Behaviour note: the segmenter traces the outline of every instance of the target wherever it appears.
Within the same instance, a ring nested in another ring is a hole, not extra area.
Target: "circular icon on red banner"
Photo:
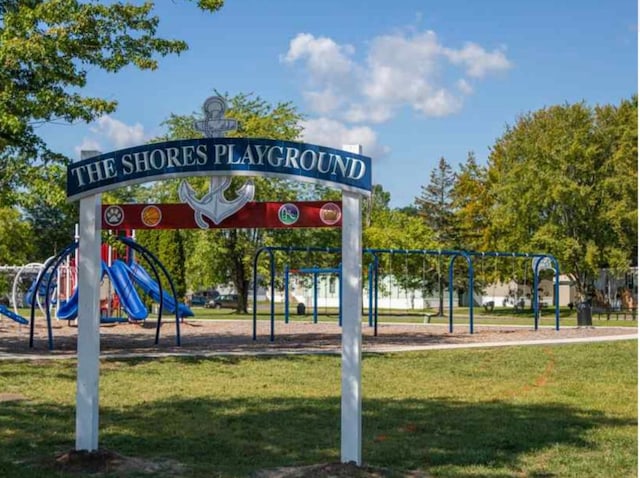
[[[144,225],[148,227],[155,227],[161,222],[162,218],[162,213],[160,209],[156,206],[146,206],[141,213],[141,219]]]
[[[339,206],[334,203],[326,203],[320,208],[319,215],[322,222],[327,225],[334,225],[340,221],[341,217],[341,210]]]
[[[105,209],[103,217],[106,224],[110,226],[118,226],[123,222],[124,218],[124,213],[123,209],[119,206],[115,206],[111,205],[113,206],[109,206]]]
[[[278,217],[281,222],[285,225],[291,225],[295,224],[298,220],[300,216],[300,212],[298,208],[295,204],[287,203],[281,206],[278,211]]]

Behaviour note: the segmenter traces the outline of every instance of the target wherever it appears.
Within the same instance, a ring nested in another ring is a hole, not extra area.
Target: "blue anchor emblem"
[[[210,180],[209,191],[201,199],[197,199],[194,189],[183,179],[178,190],[180,200],[188,204],[194,211],[194,217],[198,226],[203,229],[209,229],[209,224],[204,220],[205,216],[217,225],[225,219],[238,211],[253,199],[255,191],[254,183],[249,179],[238,191],[238,195],[234,200],[229,200],[223,195],[231,183],[231,177],[212,176]],[[194,128],[202,132],[206,138],[223,137],[226,132],[237,129],[238,125],[237,120],[224,118],[224,114],[227,108],[225,100],[218,96],[206,99],[203,106],[204,119],[195,121]]]

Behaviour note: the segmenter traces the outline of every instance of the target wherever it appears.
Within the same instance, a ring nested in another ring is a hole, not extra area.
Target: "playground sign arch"
[[[120,150],[110,153],[97,155],[70,165],[67,172],[67,196],[71,201],[124,186],[142,183],[155,180],[197,176],[253,176],[276,177],[318,183],[343,190],[367,194],[371,189],[371,175],[370,158],[346,151],[306,143],[250,138],[201,138],[148,144]]]
[[[361,464],[362,432],[361,364],[362,342],[360,313],[362,306],[361,286],[362,250],[361,198],[370,194],[372,183],[371,158],[361,155],[361,145],[343,146],[342,150],[312,144],[251,138],[223,138],[224,132],[237,128],[235,120],[223,118],[226,104],[223,98],[213,97],[206,99],[203,108],[204,118],[194,124],[206,137],[148,144],[106,153],[82,151],[80,161],[72,163],[67,170],[67,196],[69,201],[80,201],[78,281],[78,313],[76,421],[76,450],[98,450],[99,397],[98,392],[100,344],[99,318],[100,253],[102,214],[101,193],[125,186],[151,181],[198,176],[211,176],[209,192],[199,199],[185,180],[179,186],[179,197],[192,208],[199,228],[208,228],[210,221],[216,225],[240,210],[253,198],[254,190],[250,179],[238,190],[239,196],[229,201],[224,194],[233,176],[253,176],[282,178],[322,184],[342,190],[342,259],[343,279],[341,283],[343,302],[341,393],[341,460]]]

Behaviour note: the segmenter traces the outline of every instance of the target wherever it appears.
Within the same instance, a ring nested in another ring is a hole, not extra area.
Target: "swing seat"
[[[423,316],[423,324],[427,324],[432,322],[431,321],[432,317],[436,316],[438,314],[434,313],[425,313]]]

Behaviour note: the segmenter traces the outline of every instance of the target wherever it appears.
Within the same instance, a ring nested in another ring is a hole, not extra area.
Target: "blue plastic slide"
[[[0,305],[0,314],[4,315],[9,318],[19,323],[20,324],[25,325],[29,324],[29,321],[25,318],[15,313],[3,305]]]
[[[129,268],[131,272],[133,280],[149,295],[157,302],[160,302],[160,288],[157,282],[153,280],[146,270],[139,263],[134,263],[130,266],[124,266]],[[175,314],[176,303],[171,293],[167,290],[163,290],[163,307],[168,311]],[[183,304],[178,304],[178,317],[190,317],[195,315],[190,308]]]
[[[148,315],[148,311],[137,292],[129,275],[129,268],[123,261],[115,260],[110,268],[106,268],[108,274],[115,291],[119,297],[121,304],[131,319],[136,320],[141,320],[146,319]]]
[[[78,309],[78,287],[76,287],[71,297],[66,301],[61,304],[57,311],[56,316],[58,319],[65,320],[73,320],[77,317]]]

